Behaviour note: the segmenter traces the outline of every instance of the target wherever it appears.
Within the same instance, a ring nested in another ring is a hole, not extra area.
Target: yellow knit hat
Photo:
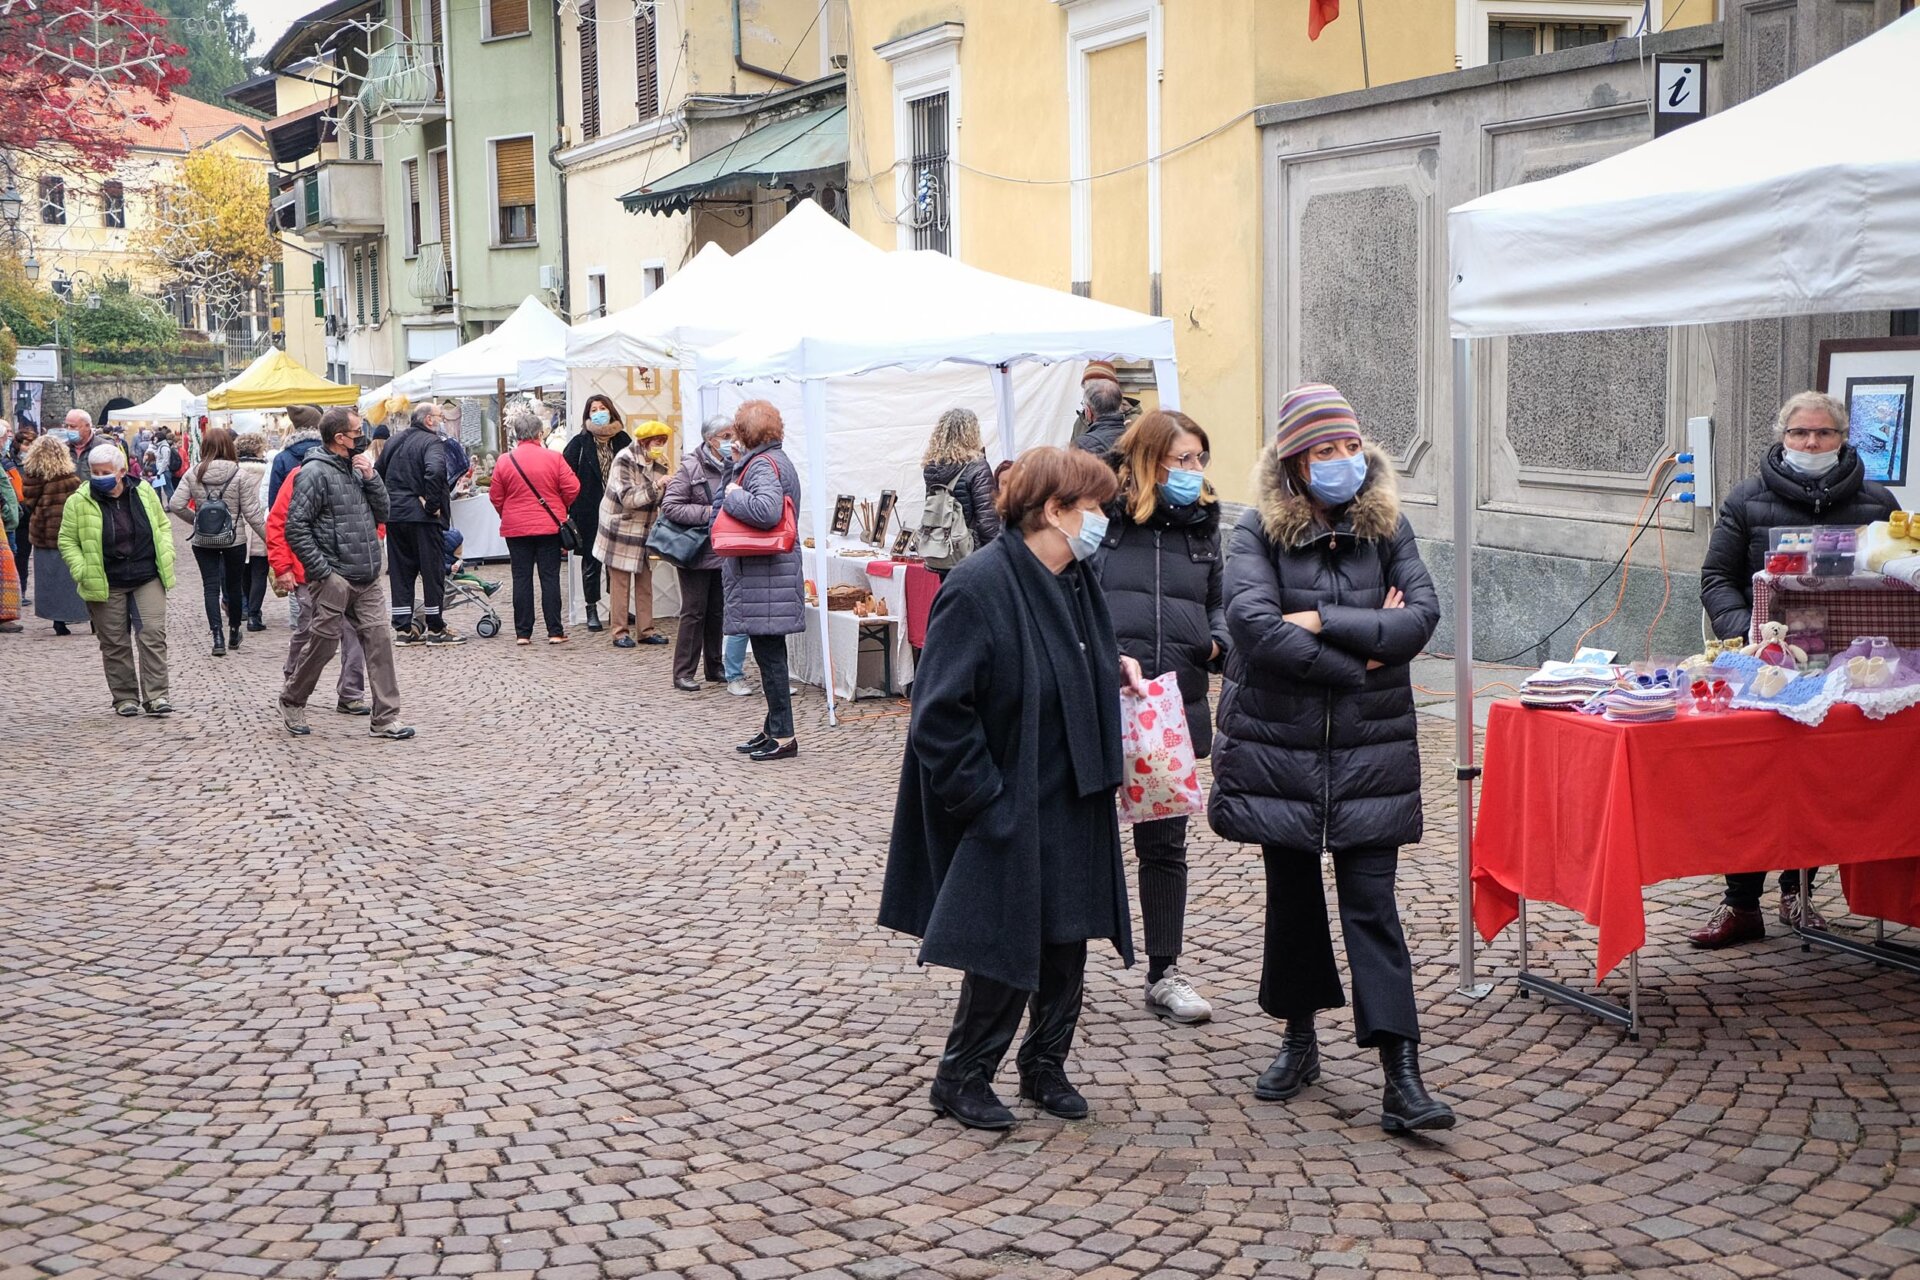
[[[637,425],[632,431],[633,438],[637,441],[642,441],[655,438],[671,438],[672,430],[666,423],[656,420],[648,420]]]

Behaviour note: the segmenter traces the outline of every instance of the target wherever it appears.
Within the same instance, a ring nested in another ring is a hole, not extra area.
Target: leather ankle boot
[[[245,632],[241,626],[232,626],[229,630],[228,645],[230,649],[238,649],[242,645]]]
[[[586,606],[587,620],[587,627],[590,632],[599,632],[603,630],[603,625],[600,619],[597,603],[590,603]]]
[[[1381,1127],[1389,1133],[1451,1129],[1455,1122],[1454,1113],[1446,1104],[1428,1094],[1420,1075],[1416,1041],[1392,1035],[1384,1039],[1380,1051],[1385,1081],[1381,1120]]]
[[[1284,1101],[1297,1095],[1308,1085],[1317,1081],[1321,1073],[1321,1062],[1313,1019],[1289,1019],[1280,1051],[1268,1069],[1257,1078],[1255,1089],[1256,1097],[1263,1100]]]
[[[930,1096],[936,1115],[951,1115],[966,1127],[987,1130],[1004,1130],[1014,1126],[1015,1116],[1000,1100],[985,1079],[976,1073],[955,1081],[945,1076],[936,1076]]]
[[[227,652],[226,636],[224,630],[216,624],[211,627],[212,635],[212,641],[211,656],[226,656]]]

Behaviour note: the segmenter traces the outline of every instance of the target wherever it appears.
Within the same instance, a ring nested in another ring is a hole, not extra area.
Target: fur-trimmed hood
[[[295,429],[286,436],[283,448],[305,441],[320,441],[321,434],[317,426],[311,428]]]
[[[1312,505],[1308,495],[1295,489],[1277,452],[1270,448],[1263,451],[1257,475],[1257,507],[1267,538],[1278,547],[1295,547],[1311,540],[1315,524]],[[1368,461],[1368,476],[1357,496],[1348,504],[1339,522],[1357,538],[1369,540],[1390,539],[1398,529],[1401,513],[1396,471],[1390,459],[1377,447],[1368,443],[1363,449]]]

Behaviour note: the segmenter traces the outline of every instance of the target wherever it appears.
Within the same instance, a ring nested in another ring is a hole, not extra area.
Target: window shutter
[[[427,0],[430,18],[430,39],[436,50],[441,46],[443,31],[442,22],[443,0]]]
[[[412,6],[413,0],[398,0],[399,22],[400,35],[403,41],[411,41],[413,32],[412,13]]]
[[[503,208],[517,206],[532,206],[535,202],[535,179],[533,161],[533,140],[529,137],[500,140],[495,145],[498,205]]]
[[[363,250],[356,248],[353,254],[353,284],[355,299],[356,324],[364,326],[366,322],[366,294],[365,261]]]
[[[660,111],[658,71],[657,26],[652,10],[636,7],[635,22],[637,88],[637,112],[639,119],[646,120],[658,115]]]
[[[437,154],[434,167],[437,192],[437,232],[439,241],[443,247],[446,260],[450,262],[453,249],[453,235],[450,214],[450,186],[447,168],[448,154],[443,151]]]
[[[325,299],[326,281],[324,260],[317,259],[312,262],[312,285],[314,314],[316,318],[325,319]]]
[[[369,246],[368,253],[371,300],[371,313],[373,326],[381,325],[381,292],[380,269],[380,251],[378,245]]]
[[[600,96],[597,39],[597,6],[590,2],[581,4],[579,25],[582,123],[582,137],[589,140],[600,134]]]
[[[529,33],[530,27],[528,0],[488,0],[489,34],[494,37]]]

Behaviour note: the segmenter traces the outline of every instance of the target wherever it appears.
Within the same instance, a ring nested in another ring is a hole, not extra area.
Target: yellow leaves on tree
[[[152,194],[152,217],[139,237],[141,247],[174,279],[199,289],[214,310],[230,313],[258,282],[277,248],[268,225],[269,192],[261,165],[220,151],[204,150],[189,155],[178,165],[173,183],[157,185]]]

